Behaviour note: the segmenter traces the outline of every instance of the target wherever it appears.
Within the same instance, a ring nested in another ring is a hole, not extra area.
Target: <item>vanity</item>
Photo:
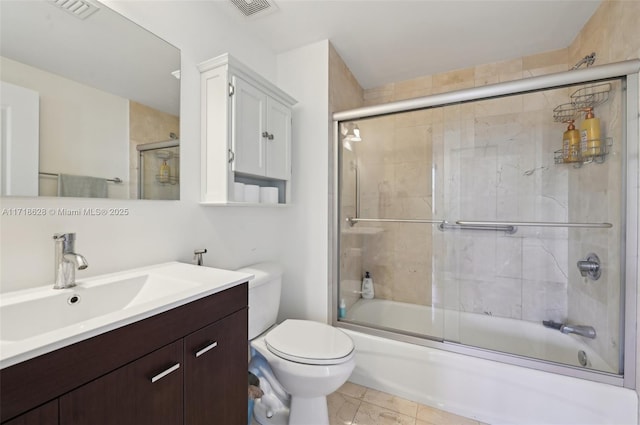
[[[44,287],[2,295],[2,322],[17,322],[23,302],[33,302],[44,290],[48,294],[33,303],[38,309],[32,319],[43,326],[25,325],[26,338],[19,340],[7,330],[8,342],[2,332],[0,383],[0,414],[2,424],[239,424],[247,422],[247,325],[248,281],[252,275],[179,263],[168,263],[84,280],[75,287],[49,293]],[[55,308],[71,310],[98,299],[109,307],[115,298],[113,312],[85,313],[78,323],[61,323],[62,329],[46,329],[49,304],[58,304]],[[105,295],[104,287],[120,294],[111,298]],[[62,306],[55,297],[66,300]]]

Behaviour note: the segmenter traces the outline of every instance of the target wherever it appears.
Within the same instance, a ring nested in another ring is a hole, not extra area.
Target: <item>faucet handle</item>
[[[56,240],[61,240],[70,242],[75,240],[76,233],[57,233],[53,235],[53,239]]]
[[[576,263],[580,273],[583,277],[587,277],[592,280],[598,280],[600,277],[602,272],[600,264],[600,260],[595,253],[589,253],[585,260],[580,260]]]
[[[204,265],[203,264],[203,254],[207,253],[207,249],[205,248],[201,249],[198,249],[194,250],[194,261],[195,259],[197,265],[200,266]]]

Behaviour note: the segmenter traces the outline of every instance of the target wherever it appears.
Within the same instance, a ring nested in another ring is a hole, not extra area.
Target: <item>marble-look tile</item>
[[[415,425],[416,418],[409,416],[365,402],[362,402],[357,412],[353,422],[354,425]]]
[[[372,389],[367,389],[363,399],[363,401],[376,405],[380,407],[394,411],[408,416],[415,417],[417,412],[417,403],[383,392]]]
[[[338,392],[347,396],[361,400],[363,399],[365,394],[367,390],[367,387],[362,386],[348,381],[340,387],[337,391]]]
[[[478,425],[478,421],[464,417],[428,406],[422,405],[418,405],[417,417],[418,421],[416,424],[421,423],[436,425]]]
[[[522,58],[522,66],[523,70],[527,70],[544,68],[556,65],[562,65],[567,63],[568,57],[568,50],[565,48],[556,50],[544,52],[538,54],[527,56]]]
[[[357,399],[346,395],[340,392],[334,392],[327,397],[327,401],[330,425],[352,425],[361,402]]]

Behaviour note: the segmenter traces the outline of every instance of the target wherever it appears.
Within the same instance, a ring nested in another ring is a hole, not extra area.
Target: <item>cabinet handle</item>
[[[235,153],[230,149],[229,150],[229,158],[228,162],[231,163],[234,161],[235,157]]]
[[[263,138],[267,138],[269,137],[269,133],[267,131],[263,131],[265,132],[262,132],[262,136]]]
[[[268,134],[268,137],[267,135],[268,140],[272,140],[274,139],[274,135],[272,134]]]
[[[154,383],[178,369],[179,369],[180,365],[180,363],[176,363],[176,364],[167,369],[151,378],[151,382]]]
[[[202,355],[210,350],[218,346],[218,344],[216,340],[215,342],[211,343],[203,348],[199,350],[195,353],[195,356],[196,358]]]

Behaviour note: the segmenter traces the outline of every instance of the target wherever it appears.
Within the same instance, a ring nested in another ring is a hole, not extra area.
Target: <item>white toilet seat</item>
[[[298,320],[288,319],[269,332],[264,339],[267,347],[270,352],[279,357],[293,362],[310,365],[334,365],[343,363],[351,359],[354,354],[354,344],[350,337],[338,329],[323,323],[305,320]]]

